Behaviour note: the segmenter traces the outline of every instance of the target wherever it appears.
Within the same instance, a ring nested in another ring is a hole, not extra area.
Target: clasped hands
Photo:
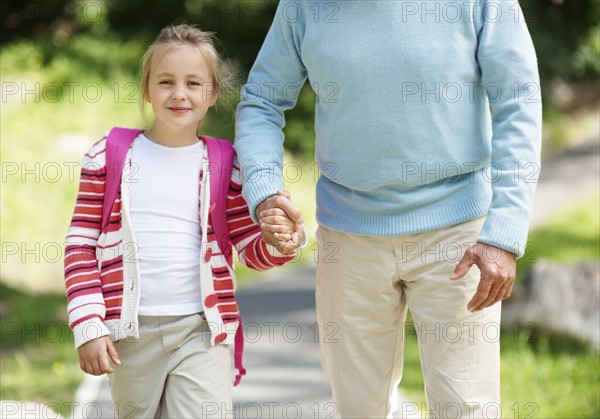
[[[280,253],[288,255],[292,253],[305,242],[305,231],[302,225],[304,221],[301,211],[292,203],[290,194],[286,191],[278,191],[276,195],[272,195],[259,204],[256,209],[256,217],[259,223],[263,240],[267,243],[274,246]]]

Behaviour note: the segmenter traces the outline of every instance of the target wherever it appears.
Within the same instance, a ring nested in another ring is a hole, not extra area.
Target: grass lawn
[[[0,399],[5,400],[26,400],[57,404],[65,408],[73,399],[73,395],[84,375],[80,370],[71,332],[67,326],[65,295],[47,293],[35,294],[19,291],[0,282],[0,311],[2,315],[1,328],[1,343],[0,368],[1,372],[0,389]]]

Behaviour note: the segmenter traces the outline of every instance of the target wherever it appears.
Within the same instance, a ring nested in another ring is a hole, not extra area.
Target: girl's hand
[[[106,373],[111,374],[113,370],[109,363],[109,357],[116,365],[121,365],[117,352],[112,343],[109,336],[103,336],[99,338],[88,342],[78,348],[78,353],[81,369],[85,372],[92,375],[98,376]]]

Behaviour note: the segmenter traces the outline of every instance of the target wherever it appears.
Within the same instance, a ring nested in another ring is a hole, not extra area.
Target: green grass
[[[33,294],[16,290],[0,282],[0,305],[2,314],[1,329],[1,337],[2,351],[0,357],[0,364],[2,375],[0,382],[0,399],[5,400],[29,400],[44,403],[57,403],[65,408],[73,399],[73,395],[83,376],[80,368],[71,333],[68,327],[66,315],[66,298],[64,294]]]
[[[557,212],[548,223],[536,229],[530,233],[526,253],[519,261],[518,269],[522,271],[529,269],[540,259],[548,259],[553,261],[574,263],[589,260],[596,260],[600,258],[600,196],[594,195],[583,201],[568,205]]]
[[[600,418],[600,359],[597,353],[589,350],[587,346],[567,337],[541,333],[537,335],[524,327],[521,329],[504,330],[505,336],[501,340],[502,367],[501,371],[503,408],[504,417],[569,418]]]

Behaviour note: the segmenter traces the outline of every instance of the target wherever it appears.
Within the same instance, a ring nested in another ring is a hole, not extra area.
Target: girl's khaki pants
[[[183,316],[139,316],[139,340],[124,339],[114,344],[122,365],[111,364],[114,370],[109,376],[114,406],[119,418],[180,418],[223,417],[232,415],[232,377],[230,349],[228,345],[210,345],[208,323],[198,314]]]

